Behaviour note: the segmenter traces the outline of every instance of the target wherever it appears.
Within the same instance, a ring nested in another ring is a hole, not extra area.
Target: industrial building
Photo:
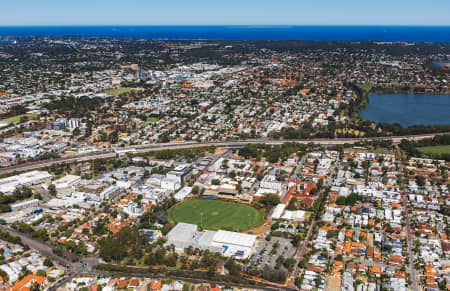
[[[18,175],[9,177],[8,178],[0,179],[0,192],[4,194],[4,195],[8,195],[12,194],[17,187],[32,186],[49,182],[53,176],[46,171],[37,171],[37,170]]]
[[[76,184],[80,182],[81,181],[81,177],[80,176],[72,175],[67,175],[63,177],[52,182],[54,184],[56,189],[59,190],[71,188]]]
[[[37,206],[40,202],[40,200],[36,199],[31,199],[33,200],[29,200],[20,202],[13,204],[10,205],[12,211],[18,210],[34,206]]]

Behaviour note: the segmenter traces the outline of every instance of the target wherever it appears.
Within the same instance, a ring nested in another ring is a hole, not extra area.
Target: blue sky
[[[270,0],[135,0],[0,0],[0,26],[29,25],[446,25],[450,25],[450,0]]]

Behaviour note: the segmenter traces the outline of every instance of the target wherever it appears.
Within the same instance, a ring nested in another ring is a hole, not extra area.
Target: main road
[[[12,166],[0,168],[0,174],[10,173],[16,171],[26,171],[36,169],[61,163],[72,163],[88,161],[101,158],[109,158],[114,157],[118,154],[130,152],[131,153],[138,153],[163,150],[166,149],[183,149],[213,146],[224,148],[238,148],[250,144],[255,144],[262,143],[272,145],[279,145],[287,142],[308,143],[314,143],[326,146],[348,144],[353,144],[357,142],[374,140],[378,139],[391,140],[394,144],[398,144],[402,139],[417,140],[450,133],[436,133],[434,134],[428,134],[404,136],[380,137],[356,138],[317,139],[278,140],[272,139],[256,139],[232,141],[190,142],[179,142],[152,144],[145,144],[113,149],[109,149],[85,153],[68,155],[58,158],[29,162]]]
[[[108,272],[95,269],[94,267],[100,263],[99,259],[95,257],[85,258],[76,263],[67,260],[59,256],[54,253],[52,247],[43,242],[28,236],[16,230],[0,224],[0,230],[8,233],[21,239],[23,244],[41,253],[41,254],[50,258],[69,269],[67,273],[50,287],[47,290],[51,291],[56,290],[75,277],[79,275],[110,276],[120,276],[146,278],[157,279],[171,278],[171,279],[184,281],[197,284],[210,282],[208,280],[173,276],[167,276],[163,273],[159,274],[147,274],[112,272]],[[256,286],[254,285],[240,284],[229,282],[218,282],[219,284],[232,286],[242,288],[256,288],[269,291],[278,290],[282,290],[276,284],[272,285],[267,283]],[[295,289],[281,288],[284,290],[295,291]]]

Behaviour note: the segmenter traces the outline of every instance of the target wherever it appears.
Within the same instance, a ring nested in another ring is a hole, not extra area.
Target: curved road
[[[287,142],[308,143],[317,143],[325,146],[328,145],[351,144],[362,141],[367,141],[379,139],[390,139],[394,143],[400,143],[401,139],[417,140],[434,137],[438,135],[448,134],[450,133],[435,133],[433,134],[428,134],[404,136],[382,137],[354,138],[319,139],[276,140],[272,139],[257,139],[234,141],[193,142],[181,142],[139,145],[120,148],[116,151],[112,149],[81,154],[74,154],[59,158],[25,163],[7,167],[0,168],[0,174],[10,173],[16,171],[25,171],[44,167],[60,163],[70,163],[88,161],[100,158],[111,158],[121,153],[132,152],[143,152],[156,151],[166,149],[182,149],[212,146],[227,148],[236,148],[251,144],[263,143],[273,145],[279,145]]]

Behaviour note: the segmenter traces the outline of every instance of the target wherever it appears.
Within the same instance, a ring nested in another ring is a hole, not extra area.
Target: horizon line
[[[91,26],[102,27],[109,27],[113,26],[118,27],[157,27],[170,26],[175,27],[179,26],[190,27],[208,27],[214,26],[221,27],[247,27],[254,28],[287,27],[285,28],[294,27],[363,27],[450,27],[450,24],[442,25],[413,24],[273,24],[275,25],[269,24],[54,24],[32,25],[1,25],[0,23],[0,27],[4,28],[9,27],[87,27]]]

